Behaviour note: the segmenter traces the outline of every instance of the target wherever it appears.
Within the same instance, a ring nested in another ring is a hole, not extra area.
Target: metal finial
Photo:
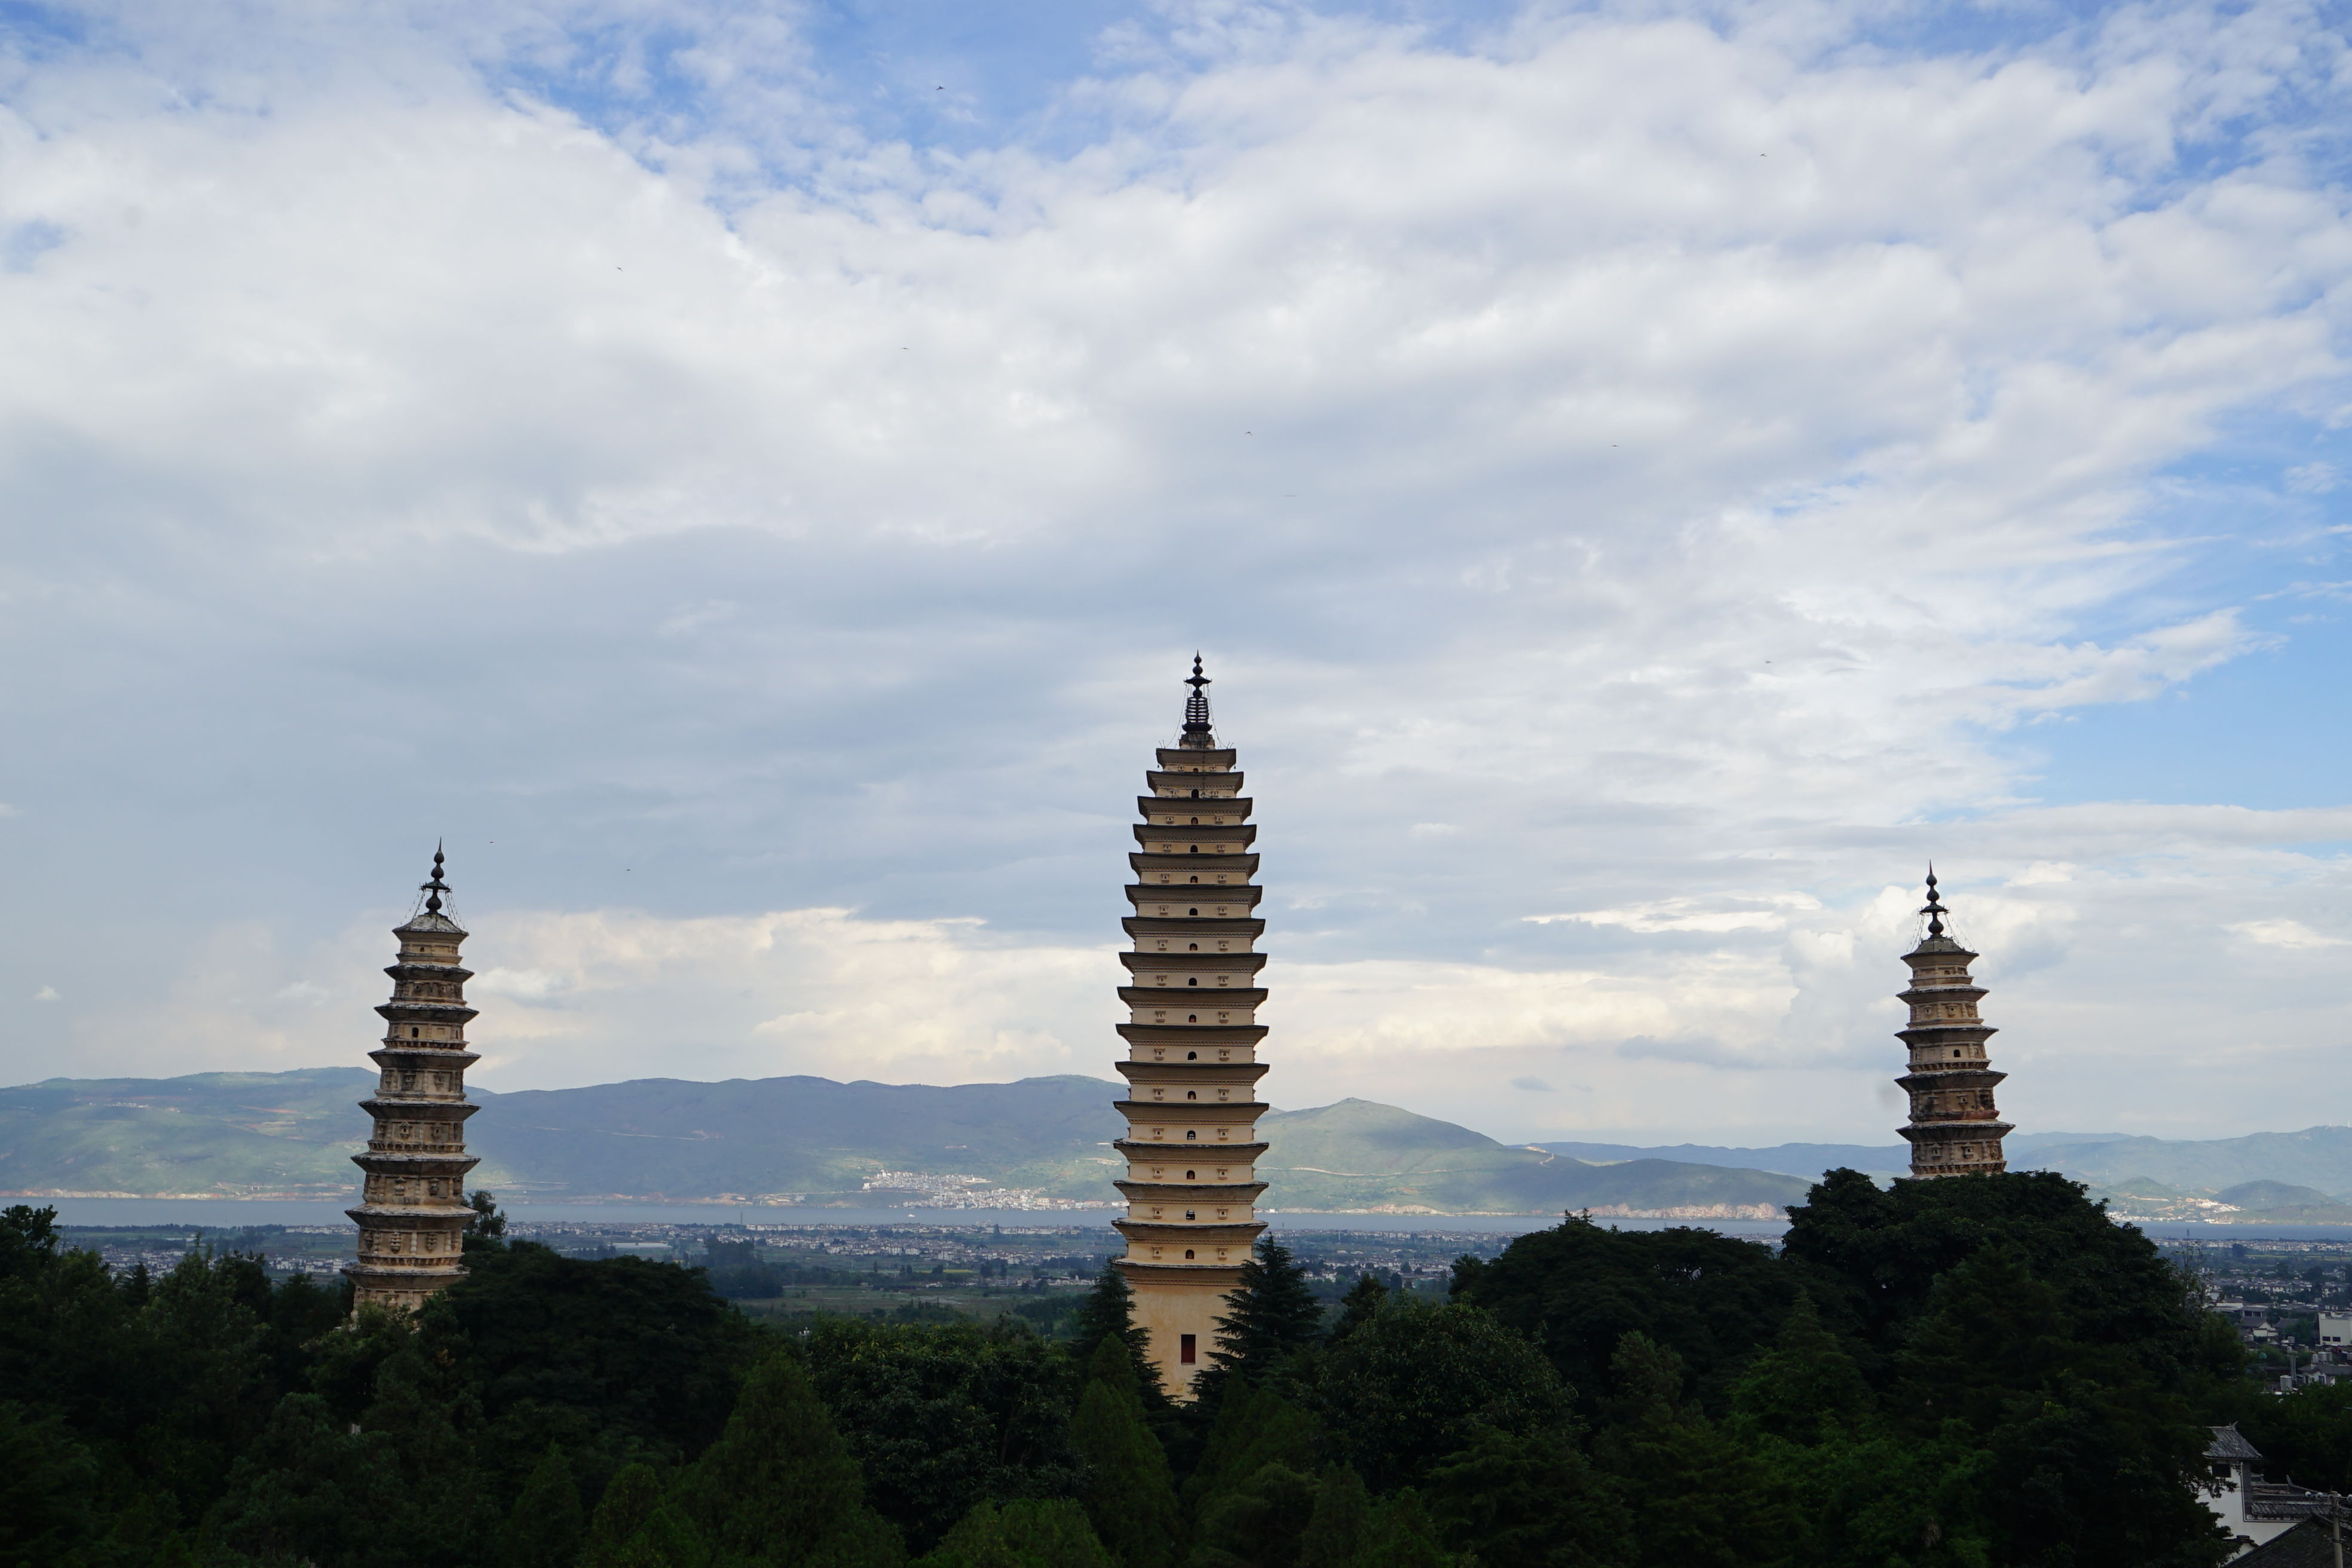
[[[1209,735],[1212,730],[1209,703],[1204,689],[1212,680],[1202,673],[1202,665],[1200,654],[1196,652],[1192,674],[1184,683],[1193,688],[1186,701],[1182,731],[1187,735]]]
[[[1944,935],[1943,915],[1946,911],[1940,902],[1937,879],[1930,862],[1927,878],[1927,901],[1919,912],[1929,917],[1927,934],[1932,937]]]
[[[437,841],[430,880],[419,889],[428,895],[425,906],[426,912],[438,913],[442,908],[442,895],[450,890],[443,879],[445,859],[442,842]]]

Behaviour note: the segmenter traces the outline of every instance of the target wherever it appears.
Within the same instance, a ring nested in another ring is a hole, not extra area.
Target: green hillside
[[[1784,1205],[1802,1201],[1808,1184],[1802,1180],[1766,1172],[1645,1159],[1600,1165],[1546,1152],[1507,1145],[1460,1127],[1385,1105],[1352,1099],[1325,1108],[1271,1115],[1260,1127],[1273,1147],[1260,1173],[1272,1185],[1267,1205],[1286,1209],[1456,1213],[1542,1213],[1590,1208],[1601,1214],[1675,1215],[1692,1218],[1777,1217]]]
[[[361,1068],[320,1068],[277,1073],[195,1075],[170,1079],[54,1080],[0,1090],[0,1195],[79,1194],[336,1197],[353,1188],[356,1173],[347,1157],[365,1143],[368,1122],[354,1102],[373,1089],[377,1075]]]
[[[1123,1127],[1111,1105],[1119,1085],[1065,1075],[1005,1084],[896,1086],[798,1077],[708,1083],[659,1079],[563,1090],[472,1093],[482,1107],[468,1125],[480,1184],[521,1201],[793,1199],[814,1205],[900,1205],[919,1196],[903,1184],[868,1189],[884,1172],[979,1178],[981,1189],[1018,1189],[1055,1199],[1108,1201],[1118,1163],[1108,1146]],[[203,1074],[171,1079],[63,1080],[0,1090],[0,1195],[88,1194],[342,1197],[354,1184],[348,1156],[364,1142],[367,1122],[356,1105],[375,1081],[364,1069],[331,1068],[269,1074]],[[1664,1214],[1693,1217],[1771,1215],[1803,1194],[1803,1182],[1769,1173],[1652,1159],[1598,1163],[1500,1143],[1466,1129],[1361,1100],[1266,1118],[1268,1206],[1309,1211]]]

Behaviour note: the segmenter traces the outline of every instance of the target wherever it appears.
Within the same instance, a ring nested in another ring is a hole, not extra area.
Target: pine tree
[[[1332,1465],[1322,1477],[1299,1558],[1299,1568],[1352,1568],[1362,1550],[1369,1521],[1370,1500],[1361,1479],[1350,1467]]]
[[[915,1563],[915,1568],[1118,1568],[1099,1542],[1081,1506],[1067,1500],[1019,1500],[999,1505],[984,1502],[975,1507],[946,1537],[938,1549]]]
[[[1260,1237],[1235,1289],[1226,1297],[1231,1314],[1215,1320],[1219,1337],[1211,1353],[1212,1372],[1203,1375],[1221,1379],[1238,1373],[1261,1381],[1293,1352],[1314,1343],[1320,1338],[1322,1311],[1291,1252],[1269,1235]]]
[[[824,1563],[828,1568],[895,1568],[905,1557],[897,1531],[865,1505],[860,1471],[799,1363],[789,1354],[776,1354],[758,1365],[747,1379],[723,1435],[682,1475],[667,1506],[712,1547],[715,1562],[790,1565]]]
[[[1817,1444],[1852,1427],[1870,1407],[1873,1396],[1853,1358],[1836,1336],[1823,1328],[1809,1295],[1799,1292],[1771,1349],[1753,1361],[1733,1390],[1732,1404],[1736,1415],[1754,1428],[1798,1444]]]
[[[1152,1354],[1149,1331],[1133,1322],[1133,1291],[1116,1259],[1107,1259],[1088,1294],[1080,1302],[1073,1322],[1073,1342],[1080,1356],[1090,1360],[1105,1336],[1116,1336],[1128,1347],[1136,1378],[1148,1410],[1164,1405],[1168,1400],[1156,1360]]]
[[[624,1568],[625,1546],[645,1528],[662,1500],[662,1483],[653,1468],[642,1462],[625,1466],[609,1482],[591,1521],[579,1568]]]
[[[581,1546],[583,1524],[578,1489],[570,1465],[560,1446],[551,1445],[518,1495],[501,1533],[499,1554],[501,1568],[572,1568]]]
[[[1131,1354],[1118,1336],[1108,1334],[1099,1342],[1089,1367],[1090,1376],[1072,1421],[1071,1446],[1089,1469],[1083,1503],[1103,1543],[1125,1568],[1166,1568],[1172,1559],[1178,1517],[1177,1501],[1165,1453],[1147,1426]]]
[[[1389,1288],[1371,1273],[1364,1273],[1341,1300],[1339,1312],[1328,1334],[1329,1342],[1337,1344],[1371,1320],[1390,1293]]]

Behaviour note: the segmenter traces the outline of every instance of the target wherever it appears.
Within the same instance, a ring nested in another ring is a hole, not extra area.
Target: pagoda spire
[[[1196,650],[1192,674],[1184,683],[1192,689],[1185,702],[1181,745],[1188,748],[1214,748],[1214,740],[1211,720],[1210,705],[1205,688],[1213,681],[1203,674],[1202,658]]]
[[[1980,1020],[1979,1004],[1987,992],[1973,983],[1969,965],[1978,955],[1947,934],[1947,915],[1931,865],[1927,874],[1924,934],[1916,949],[1903,956],[1912,971],[1911,984],[1899,996],[1909,1007],[1909,1026],[1897,1033],[1909,1049],[1908,1072],[1897,1081],[1909,1097],[1910,1122],[1900,1133],[1912,1146],[1912,1174],[1916,1179],[2005,1172],[2003,1140],[2012,1127],[2000,1121],[1993,1090],[2007,1076],[1990,1068],[1985,1043],[1996,1030]]]
[[[444,849],[436,844],[432,870],[412,918],[393,932],[399,941],[391,1000],[375,1010],[387,1021],[387,1035],[371,1057],[382,1074],[376,1096],[360,1103],[373,1121],[367,1151],[352,1158],[364,1172],[362,1204],[348,1213],[360,1230],[357,1262],[344,1271],[355,1283],[355,1307],[373,1304],[408,1310],[462,1277],[462,1234],[473,1215],[463,1193],[464,1177],[479,1161],[467,1152],[463,1125],[478,1108],[465,1098],[464,1071],[479,1058],[467,1048],[464,1026],[478,1015],[465,1004],[459,949],[468,933],[448,914]]]
[[[1116,1068],[1128,1081],[1127,1096],[1114,1103],[1129,1124],[1114,1149],[1126,1160],[1126,1178],[1114,1184],[1129,1204],[1126,1217],[1115,1222],[1128,1247],[1118,1264],[1134,1292],[1134,1310],[1166,1388],[1186,1400],[1215,1342],[1216,1324],[1265,1225],[1255,1218],[1255,1202],[1265,1190],[1254,1169],[1268,1146],[1256,1138],[1256,1122],[1270,1110],[1255,1090],[1266,1068],[1256,1057],[1266,1030],[1255,1018],[1267,993],[1257,984],[1265,959],[1254,947],[1262,933],[1251,809],[1234,750],[1218,748],[1210,726],[1205,678],[1196,654],[1180,744],[1160,749],[1139,806],[1133,884],[1125,890],[1135,912],[1122,922],[1133,948],[1120,956],[1129,975],[1118,994],[1131,1018],[1118,1028],[1129,1049]]]

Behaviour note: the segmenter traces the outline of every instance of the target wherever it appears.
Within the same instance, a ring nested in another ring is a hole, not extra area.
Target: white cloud
[[[2261,945],[2293,950],[2329,948],[2352,944],[2347,939],[2323,935],[2297,921],[2285,918],[2235,922],[2224,928]]]
[[[2061,37],[1977,54],[1859,47],[1871,15],[1831,5],[1748,17],[1528,9],[1475,48],[1296,8],[1198,7],[1137,23],[1025,132],[946,152],[867,135],[786,23],[687,10],[381,7],[111,15],[107,46],[20,61],[0,88],[0,232],[39,234],[1,277],[0,515],[20,520],[0,582],[9,646],[55,677],[9,698],[25,749],[10,791],[56,829],[26,852],[24,952],[110,1006],[0,1047],[11,1072],[358,1060],[387,920],[327,941],[438,831],[464,837],[461,895],[478,901],[489,1081],[788,1070],[957,1079],[1105,1068],[1125,795],[1172,709],[1169,660],[1203,641],[1263,805],[1285,1104],[1354,1091],[1479,1118],[1515,1078],[1586,1085],[1540,1102],[1561,1129],[1871,1122],[1917,864],[1954,867],[1961,921],[2009,989],[2021,1106],[2078,1124],[2162,1117],[2178,1083],[2211,1116],[2269,1114],[2202,1071],[2192,1023],[2283,1062],[2342,1038],[2323,979],[2241,981],[2216,943],[2294,958],[2267,930],[2323,930],[2352,810],[2093,804],[2036,808],[2013,733],[2089,705],[2145,700],[2268,642],[2225,595],[2183,580],[2199,543],[2154,516],[2164,475],[2249,414],[2327,400],[2352,247],[2325,160],[2277,116],[2298,92],[2327,112],[2327,31],[2294,8],[2118,10]],[[637,47],[656,22],[688,41],[671,105]],[[2091,1073],[2111,1039],[2184,1077]],[[256,879],[221,889],[220,812]],[[2281,482],[2317,497],[2334,470],[2314,460]]]

